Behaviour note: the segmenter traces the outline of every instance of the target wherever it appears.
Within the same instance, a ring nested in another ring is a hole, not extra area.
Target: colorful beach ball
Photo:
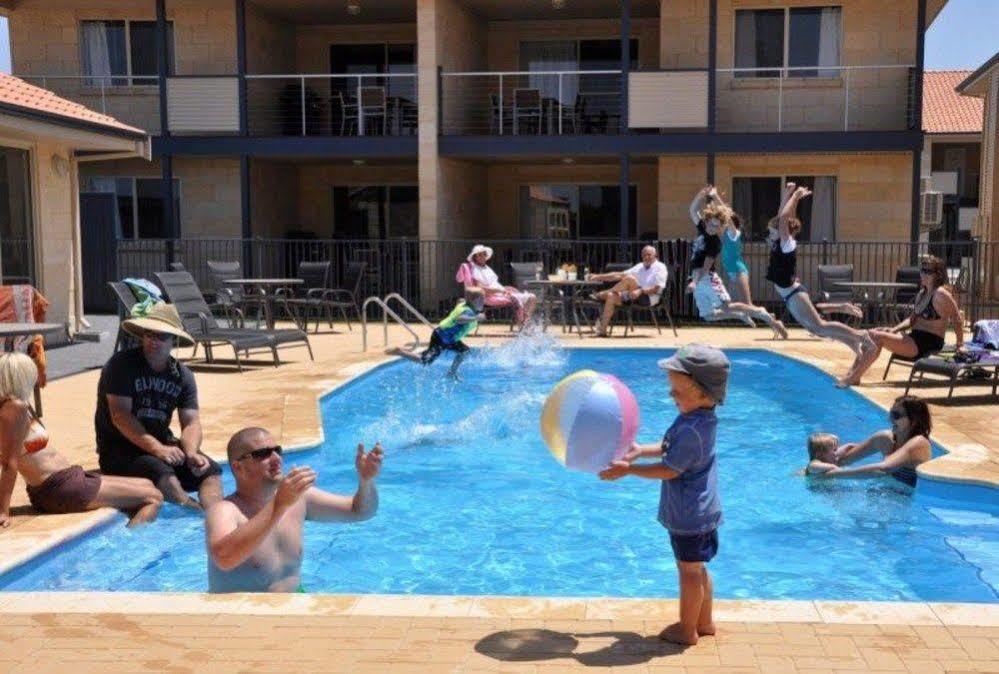
[[[615,376],[590,370],[583,370],[570,375],[557,384],[545,402],[541,419],[541,434],[549,450],[556,459],[569,469],[594,473],[603,469],[613,460],[621,457],[628,451],[636,436],[639,423],[639,412],[637,402],[631,391]]]

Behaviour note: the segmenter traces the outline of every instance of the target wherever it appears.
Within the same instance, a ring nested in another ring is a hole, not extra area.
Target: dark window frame
[[[85,19],[79,21],[78,26],[80,57],[81,65],[87,61],[82,55],[86,47],[83,26],[88,23],[122,24],[124,31],[124,49],[125,73],[106,75],[80,72],[91,81],[109,78],[109,87],[158,86],[158,70],[148,74],[135,72],[133,65],[133,46],[132,25],[139,25],[145,27],[151,24],[155,30],[156,20],[140,19]],[[173,76],[177,70],[177,57],[174,24],[174,20],[167,20],[167,76]],[[159,46],[154,44],[154,54]]]
[[[745,78],[777,78],[783,76],[805,78],[840,78],[844,41],[843,26],[843,6],[836,4],[823,4],[819,5],[770,7],[749,7],[736,9],[733,13],[733,60],[736,64],[736,68],[745,67],[756,67],[756,72],[736,72],[734,76]],[[813,70],[811,64],[797,66],[791,65],[792,15],[796,13],[812,12],[825,9],[836,9],[839,13],[840,39],[837,48],[839,55],[840,66],[835,66],[836,74],[831,76],[825,73],[835,67],[828,66],[823,67],[816,63]],[[770,13],[783,12],[781,63],[772,67],[768,65],[740,66],[737,62],[739,51],[739,13],[750,13],[755,14],[762,12]],[[792,67],[811,68],[807,70],[786,71]]]

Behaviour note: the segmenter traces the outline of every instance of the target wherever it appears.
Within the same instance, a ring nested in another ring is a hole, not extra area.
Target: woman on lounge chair
[[[889,412],[891,428],[877,433],[860,443],[846,443],[835,450],[836,465],[817,475],[822,478],[867,478],[888,475],[905,484],[915,487],[917,479],[916,468],[933,457],[929,437],[932,427],[929,408],[924,401],[912,396],[901,396],[896,398]],[[880,461],[851,468],[843,466],[879,452],[883,455]]]
[[[24,478],[30,503],[39,511],[47,513],[77,513],[108,506],[118,508],[130,513],[129,527],[155,519],[163,499],[161,493],[151,481],[141,478],[102,475],[75,465],[49,447],[48,433],[29,404],[37,378],[37,367],[29,357],[21,353],[0,354],[0,457],[2,461],[0,472],[0,529],[10,526],[10,502],[18,474]]]
[[[942,260],[930,254],[922,258],[920,268],[920,289],[914,301],[912,314],[893,328],[873,329],[867,332],[877,348],[859,354],[849,372],[837,384],[841,386],[859,385],[862,376],[877,359],[883,348],[903,358],[913,361],[938,352],[943,348],[946,329],[952,324],[955,331],[957,348],[963,347],[963,318],[955,299],[944,286],[948,283],[946,266]]]
[[[492,248],[477,243],[459,269],[455,279],[466,287],[480,288],[485,294],[485,306],[497,308],[511,307],[515,310],[518,326],[522,327],[530,318],[535,308],[537,297],[531,293],[522,292],[511,286],[504,286],[500,283],[497,274],[486,264],[493,254]]]
[[[785,188],[780,212],[769,224],[768,240],[770,245],[770,255],[766,279],[773,283],[776,291],[786,304],[791,315],[807,330],[814,335],[839,341],[859,355],[866,350],[874,350],[874,345],[864,332],[852,328],[840,322],[824,320],[812,303],[806,288],[797,278],[796,258],[797,242],[795,237],[802,227],[801,222],[796,216],[797,203],[812,193],[807,187],[798,187],[793,183],[788,183]]]

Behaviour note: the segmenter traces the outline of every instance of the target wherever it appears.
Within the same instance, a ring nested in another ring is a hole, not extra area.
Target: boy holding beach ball
[[[642,445],[634,444],[629,452],[599,474],[603,480],[616,480],[628,474],[662,481],[658,520],[668,531],[679,574],[680,596],[680,621],[667,626],[658,636],[663,640],[681,644],[695,645],[699,637],[716,633],[712,615],[712,580],[705,565],[716,555],[718,547],[717,527],[722,523],[721,503],[718,495],[715,445],[717,422],[715,407],[724,401],[731,363],[721,351],[713,347],[693,344],[680,348],[672,357],[658,361],[658,365],[669,377],[672,396],[680,413],[665,434],[661,444]],[[639,458],[660,458],[658,463],[635,463]]]

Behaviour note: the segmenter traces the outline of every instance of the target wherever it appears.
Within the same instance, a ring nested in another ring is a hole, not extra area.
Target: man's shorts
[[[640,295],[637,299],[631,297],[630,291],[624,291],[618,296],[624,306],[625,305],[633,304],[640,307],[652,307],[650,295],[644,294]]]
[[[212,475],[221,475],[222,470],[218,463],[206,456],[209,462],[209,468],[200,475],[195,475],[191,470],[186,461],[177,466],[173,466],[150,454],[145,453],[128,456],[112,455],[108,453],[100,453],[99,458],[99,466],[103,474],[131,477],[147,478],[159,487],[162,480],[172,475],[177,477],[183,489],[187,492],[193,492],[198,490],[203,481]]]
[[[711,272],[702,274],[694,289],[694,299],[701,318],[706,320],[712,318],[716,311],[722,308],[732,300],[724,284],[716,273]]]
[[[670,541],[676,560],[683,562],[709,562],[718,552],[718,540],[717,529],[713,530],[702,534],[688,535],[678,535],[670,532]]]

